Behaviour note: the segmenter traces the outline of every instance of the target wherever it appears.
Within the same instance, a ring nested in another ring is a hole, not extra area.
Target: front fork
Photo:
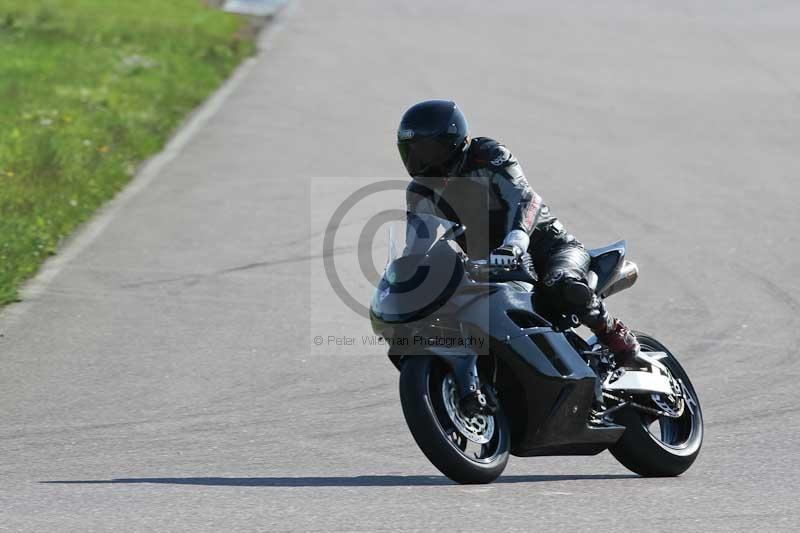
[[[456,350],[444,348],[435,350],[435,353],[443,359],[451,368],[455,378],[458,395],[460,400],[474,394],[481,389],[481,385],[478,373],[477,364],[478,354],[472,351],[462,349]],[[462,339],[468,339],[468,330],[463,323],[459,323],[459,329]]]
[[[477,368],[477,354],[451,353],[438,353],[437,355],[447,362],[453,371],[458,391],[459,400],[471,394],[480,389],[481,384],[479,378]]]

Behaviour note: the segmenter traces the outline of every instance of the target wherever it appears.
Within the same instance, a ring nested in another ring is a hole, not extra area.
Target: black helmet
[[[403,163],[411,176],[442,176],[446,174],[447,167],[464,148],[468,137],[468,127],[466,119],[453,101],[443,100],[427,100],[414,105],[403,114],[397,134],[397,144]]]

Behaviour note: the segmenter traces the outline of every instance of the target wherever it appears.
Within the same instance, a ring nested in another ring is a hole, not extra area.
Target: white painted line
[[[176,158],[193,138],[221,108],[229,96],[247,77],[258,59],[257,56],[246,59],[221,86],[187,118],[168,142],[163,150],[142,164],[134,177],[123,190],[98,210],[94,217],[77,229],[60,248],[55,255],[45,261],[36,275],[21,286],[19,292],[22,301],[8,305],[5,309],[0,310],[0,326],[7,326],[25,314],[65,267],[93,242],[109,225],[122,208],[146,188],[170,162]],[[266,27],[258,40],[260,51],[269,48],[270,42],[285,25],[276,21]]]
[[[265,17],[274,15],[286,4],[286,0],[227,0],[222,9],[228,12],[249,15]]]

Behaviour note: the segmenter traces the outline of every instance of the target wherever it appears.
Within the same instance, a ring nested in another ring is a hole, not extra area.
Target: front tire
[[[404,359],[400,377],[400,398],[406,422],[417,444],[432,464],[446,476],[454,481],[464,484],[490,483],[500,476],[508,462],[510,443],[509,427],[501,406],[493,416],[465,418],[459,412],[454,414],[452,399],[447,396],[454,379],[449,368],[442,360],[434,356],[416,355]]]
[[[678,418],[656,417],[630,407],[623,408],[614,417],[615,422],[627,428],[619,440],[610,450],[616,459],[631,471],[646,477],[661,477],[678,476],[687,470],[697,458],[702,444],[703,432],[703,418],[697,395],[686,372],[667,348],[653,337],[636,332],[642,352],[663,352],[667,355],[659,361],[670,370],[675,379],[681,383],[685,398],[685,407],[682,415]],[[651,428],[658,423],[658,433]]]

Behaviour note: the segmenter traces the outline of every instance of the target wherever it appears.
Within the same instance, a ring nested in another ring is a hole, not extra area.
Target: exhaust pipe
[[[602,292],[601,297],[606,298],[628,288],[635,284],[638,278],[638,268],[635,263],[626,260],[615,277],[614,281]]]

